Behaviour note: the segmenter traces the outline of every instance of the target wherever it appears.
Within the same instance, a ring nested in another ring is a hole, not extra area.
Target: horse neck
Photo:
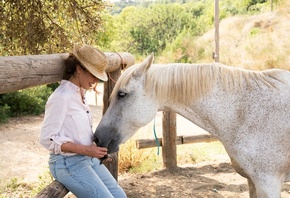
[[[194,108],[188,107],[181,108],[181,106],[177,105],[171,105],[169,109],[173,111],[182,116],[190,121],[194,124],[207,131],[212,134],[214,134],[216,130],[216,127],[209,122],[206,118],[198,113]]]
[[[207,131],[213,135],[220,136],[224,135],[218,133],[222,133],[226,134],[229,129],[235,128],[238,123],[236,120],[235,113],[238,107],[235,101],[239,100],[235,94],[231,95],[220,90],[214,91],[210,94],[203,98],[195,102],[191,105],[186,106],[181,104],[168,104],[167,106],[172,110],[182,116],[186,118],[196,125]],[[231,107],[231,109],[225,108],[226,107]]]

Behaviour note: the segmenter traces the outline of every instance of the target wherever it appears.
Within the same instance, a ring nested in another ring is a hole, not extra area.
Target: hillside
[[[290,29],[290,3],[286,3],[286,5],[279,7],[272,12],[265,12],[260,14],[249,16],[236,16],[227,18],[220,21],[220,62],[230,65],[257,70],[272,68],[290,69],[290,39],[289,35]],[[192,56],[197,56],[197,54],[203,51],[203,57],[197,61],[200,62],[212,62],[211,55],[214,48],[214,31],[213,29],[208,32],[199,38],[197,40],[195,44],[195,50]]]

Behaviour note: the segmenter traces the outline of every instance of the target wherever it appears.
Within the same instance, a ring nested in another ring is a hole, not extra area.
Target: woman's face
[[[80,86],[81,87],[87,90],[90,89],[94,89],[96,87],[99,80],[98,78],[92,75],[89,71],[82,68],[78,66],[77,68],[79,76],[79,80]]]

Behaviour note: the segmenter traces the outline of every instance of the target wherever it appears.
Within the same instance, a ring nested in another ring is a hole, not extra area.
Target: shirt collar
[[[61,80],[60,84],[63,86],[64,86],[68,88],[77,92],[80,92],[80,87],[79,87],[73,83],[67,80]]]
[[[70,81],[66,80],[61,80],[60,84],[63,86],[64,86],[76,93],[78,94],[82,93],[81,94],[83,97],[84,99],[85,93],[85,89],[79,87]]]

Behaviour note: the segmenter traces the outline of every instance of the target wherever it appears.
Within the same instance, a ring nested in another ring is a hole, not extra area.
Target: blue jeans
[[[60,182],[70,191],[79,198],[124,198],[127,196],[115,179],[104,165],[100,165],[100,161],[97,159],[82,155],[67,156],[51,154],[49,160],[49,165],[50,171],[53,176],[56,180]]]

